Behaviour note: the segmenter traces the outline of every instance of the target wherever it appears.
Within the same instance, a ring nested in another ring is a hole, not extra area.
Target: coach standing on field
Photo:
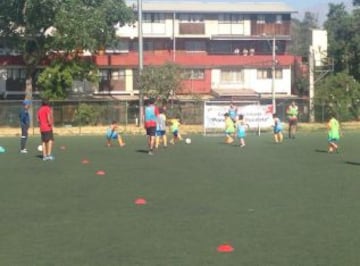
[[[153,155],[153,152],[155,144],[155,137],[157,122],[157,117],[159,113],[158,107],[154,105],[154,101],[153,99],[149,99],[145,108],[144,117],[145,126],[147,138],[147,142],[149,150],[148,153],[149,155]]]
[[[20,148],[20,152],[22,153],[26,153],[28,152],[26,148],[26,146],[28,138],[28,132],[30,125],[30,121],[29,108],[31,104],[31,101],[26,99],[22,102],[23,106],[20,112],[19,116],[21,131]]]
[[[49,160],[54,160],[54,156],[52,155],[52,151],[54,139],[53,132],[53,115],[52,108],[50,107],[48,99],[43,99],[42,102],[42,106],[38,109],[37,116],[38,119],[41,136],[43,151],[43,159],[44,161]]]
[[[289,139],[295,139],[296,130],[298,119],[298,107],[295,102],[296,101],[292,101],[292,102],[288,107],[286,111],[286,112],[288,119],[289,127],[288,131]]]

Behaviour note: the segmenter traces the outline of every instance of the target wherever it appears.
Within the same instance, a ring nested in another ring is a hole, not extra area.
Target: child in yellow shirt
[[[235,132],[235,129],[234,122],[230,117],[228,113],[226,113],[224,114],[225,120],[225,143],[230,144],[234,142],[234,140],[233,136]]]
[[[171,141],[170,142],[171,144],[175,144],[177,142],[182,140],[182,138],[179,132],[179,128],[181,124],[179,120],[179,119],[174,118],[170,120],[170,129],[172,133],[173,137]]]

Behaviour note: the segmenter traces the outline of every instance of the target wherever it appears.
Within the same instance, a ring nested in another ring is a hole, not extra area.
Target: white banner
[[[251,128],[267,128],[271,127],[273,123],[272,114],[272,105],[258,105],[253,104],[249,105],[237,106],[238,115],[243,114],[244,118]],[[204,128],[224,128],[224,114],[228,112],[229,108],[229,105],[219,104],[208,104],[210,105],[205,104],[204,111]]]

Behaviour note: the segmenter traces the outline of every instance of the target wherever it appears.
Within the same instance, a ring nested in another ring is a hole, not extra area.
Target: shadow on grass
[[[347,161],[344,163],[352,165],[360,166],[360,162]]]
[[[148,153],[149,151],[148,150],[140,149],[138,150],[136,150],[136,152],[141,153]]]
[[[315,152],[322,153],[328,153],[328,151],[326,150],[316,149]]]

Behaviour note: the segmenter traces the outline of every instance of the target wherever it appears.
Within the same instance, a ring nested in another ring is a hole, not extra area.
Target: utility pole
[[[314,47],[310,46],[309,51],[309,94],[309,122],[315,122],[315,118],[314,111],[315,113],[314,106],[314,83],[315,85],[314,78],[314,53],[313,48]]]
[[[144,122],[144,93],[140,86],[141,78],[143,67],[143,42],[142,21],[142,0],[137,0],[138,12],[138,72],[139,102],[139,126],[143,128]]]
[[[276,65],[276,41],[275,34],[273,35],[272,46],[272,81],[271,85],[272,99],[273,114],[277,113],[276,112],[276,104],[275,83]]]

